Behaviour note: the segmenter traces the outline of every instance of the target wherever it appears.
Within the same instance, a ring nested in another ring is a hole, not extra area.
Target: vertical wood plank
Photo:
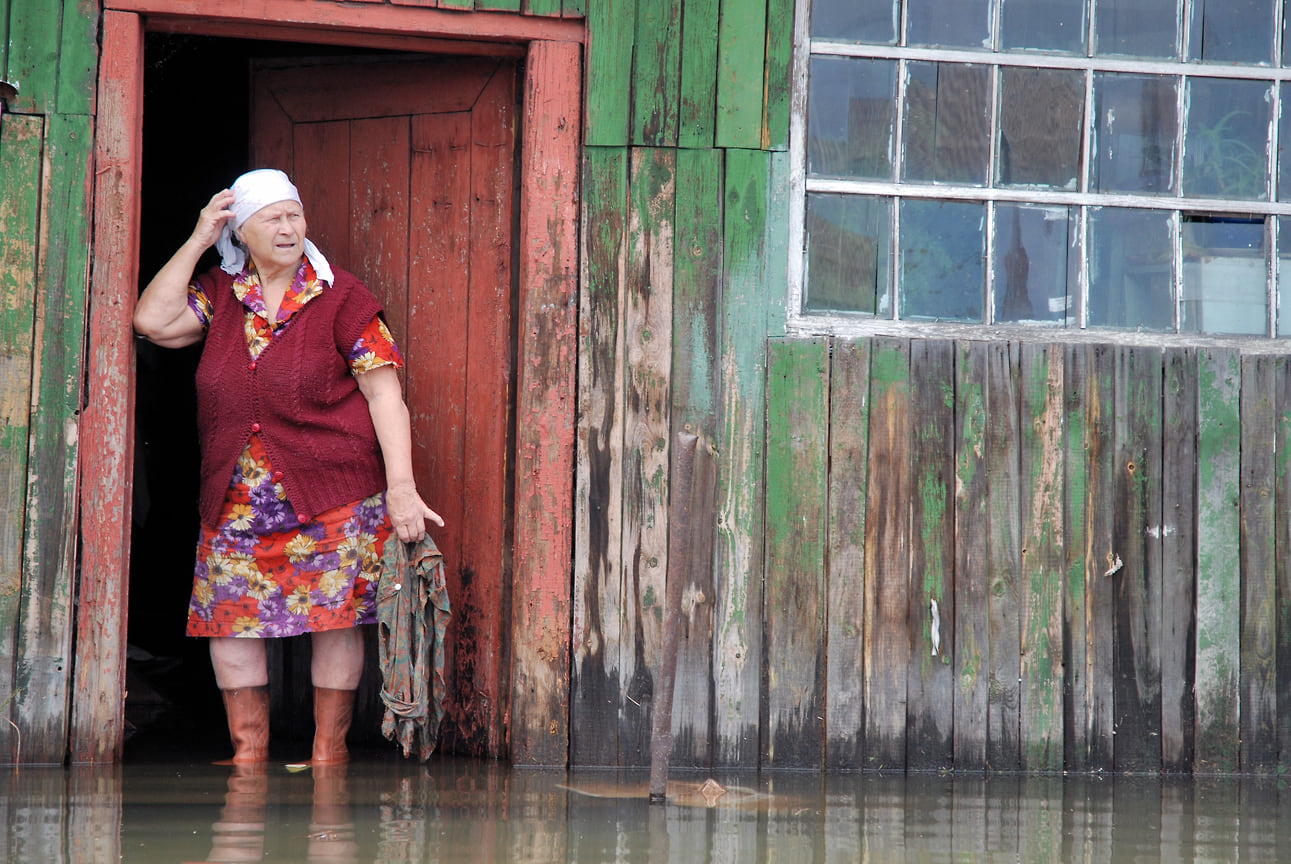
[[[826,591],[826,768],[832,770],[856,770],[864,767],[863,730],[864,721],[863,678],[865,600],[867,580],[866,549],[868,469],[870,340],[836,340],[833,345],[829,408],[828,565]]]
[[[352,221],[349,216],[349,202],[351,194],[349,170],[318,170],[323,166],[349,166],[351,146],[350,138],[351,124],[347,119],[327,122],[297,124],[293,127],[291,146],[286,153],[265,158],[261,163],[267,165],[286,164],[318,167],[301,171],[292,176],[306,210],[309,237],[331,260],[348,263],[353,261],[351,243]],[[426,123],[422,121],[414,123],[414,135],[423,135]]]
[[[713,756],[713,657],[715,584],[712,564],[716,526],[714,505],[719,375],[720,311],[722,307],[722,154],[714,150],[678,150],[677,173],[671,387],[673,440],[681,431],[697,435],[689,526],[671,526],[689,533],[690,564],[683,631],[679,643],[673,712],[674,766],[711,767]]]
[[[765,637],[767,677],[764,765],[782,768],[820,768],[823,762],[824,730],[824,638],[825,604],[824,575],[826,542],[829,386],[828,342],[822,338],[803,340],[771,340],[768,349],[767,397]]]
[[[631,142],[632,78],[632,63],[624,62],[634,54],[636,0],[597,0],[587,11],[587,67],[596,73],[589,76],[584,103],[586,107],[583,134],[585,144],[589,146],[624,146]]]
[[[1063,764],[1068,770],[1085,771],[1089,758],[1088,627],[1088,505],[1090,444],[1087,424],[1088,348],[1080,345],[1068,345],[1063,348],[1064,386],[1063,392],[1065,421],[1063,534],[1064,538],[1063,675]]]
[[[574,431],[576,400],[577,306],[578,129],[564,118],[577,116],[581,86],[581,45],[540,41],[531,43],[526,66],[520,181],[529,194],[522,200],[520,218],[518,329],[520,340],[517,363],[513,641],[511,757],[518,764],[564,765],[568,758],[570,611]]]
[[[623,392],[622,286],[626,284],[628,159],[626,148],[587,148],[584,152],[583,262],[580,298],[578,417],[579,458],[576,484],[575,585],[573,600],[573,674],[571,700],[571,763],[575,765],[611,765],[618,759],[618,714],[621,706],[620,659],[620,612],[622,601],[622,500],[623,408],[618,395]]]
[[[947,446],[947,431],[954,428],[955,374],[955,344],[945,340],[917,340],[910,346],[910,379],[911,541],[908,598],[907,746],[906,763],[909,770],[949,769],[953,762],[955,608],[954,561],[955,528],[953,503],[955,466],[954,446]]]
[[[42,114],[55,111],[58,81],[60,39],[63,11],[63,2],[19,2],[9,7],[8,54],[4,77],[17,87],[19,92],[9,103],[7,112]]]
[[[649,765],[654,688],[660,669],[662,645],[662,618],[668,562],[668,471],[670,447],[669,375],[672,346],[672,263],[676,183],[674,150],[638,149],[630,154],[628,261],[623,320],[624,344],[623,552],[624,586],[620,666],[625,701],[621,708],[620,765]]]
[[[1197,350],[1176,347],[1165,352],[1163,419],[1162,523],[1160,528],[1162,548],[1162,770],[1175,772],[1191,770],[1193,764],[1195,712],[1191,683],[1194,679],[1195,635],[1196,532],[1195,526],[1197,475]]]
[[[0,524],[0,691],[8,701],[3,716],[10,720],[17,714],[12,698],[16,685],[15,666],[23,660],[18,624],[27,575],[24,571],[24,517],[28,502],[28,452],[30,446],[33,375],[36,371],[35,316],[40,230],[40,198],[45,130],[42,116],[6,115],[0,128],[0,299],[0,451],[0,488],[8,516]],[[19,736],[9,723],[0,724],[0,751],[9,762],[18,756]]]
[[[681,43],[678,145],[684,148],[708,149],[714,146],[716,115],[716,90],[719,0],[686,0],[682,22]]]
[[[1118,349],[1116,376],[1115,512],[1114,547],[1123,564],[1111,575],[1115,600],[1114,641],[1115,676],[1113,694],[1116,725],[1115,765],[1118,771],[1155,771],[1160,769],[1161,693],[1161,566],[1159,528],[1161,521],[1161,420],[1163,356],[1160,349],[1133,346]]]
[[[636,11],[636,31],[632,56],[632,144],[650,146],[676,146],[678,137],[682,12],[682,0],[638,0]]]
[[[1115,435],[1115,350],[1109,345],[1094,345],[1085,349],[1086,362],[1084,408],[1088,481],[1085,510],[1087,526],[1085,564],[1086,599],[1086,697],[1088,701],[1087,764],[1091,770],[1113,770],[1115,721],[1113,698],[1114,661],[1113,640],[1114,602],[1111,580],[1120,560],[1114,545]]]
[[[86,408],[82,415],[82,559],[76,633],[76,653],[71,742],[73,762],[110,761],[118,757],[123,737],[123,697],[125,673],[125,612],[130,553],[134,372],[131,316],[138,284],[138,267],[140,143],[142,134],[143,30],[138,15],[108,11],[103,14],[102,58],[95,146],[95,211]]]
[[[1197,718],[1195,770],[1231,772],[1238,769],[1240,653],[1240,572],[1238,551],[1240,539],[1240,355],[1234,350],[1199,349],[1198,414],[1197,618],[1195,702]]]
[[[1277,365],[1275,388],[1276,459],[1274,516],[1275,522],[1274,575],[1276,582],[1275,604],[1277,612],[1275,643],[1275,664],[1278,669],[1291,671],[1291,366],[1284,358]],[[1291,769],[1291,722],[1291,687],[1279,687],[1277,706],[1278,730],[1279,772]]]
[[[350,135],[351,197],[348,212],[357,216],[351,227],[351,267],[383,303],[385,320],[397,342],[406,345],[408,332],[408,233],[410,202],[408,198],[410,163],[410,120],[405,116],[352,121]]]
[[[766,51],[764,78],[765,103],[761,134],[762,149],[787,150],[789,145],[789,122],[792,99],[793,42],[795,5],[793,0],[767,0]]]
[[[988,590],[988,514],[989,488],[987,453],[987,428],[989,420],[988,357],[986,342],[966,341],[956,344],[955,393],[954,607],[955,621],[953,649],[956,684],[954,691],[954,762],[956,769],[983,770],[987,767],[987,725],[988,721],[990,629]]]
[[[1274,423],[1276,373],[1275,358],[1265,355],[1242,357],[1240,403],[1241,438],[1240,551],[1242,597],[1241,621],[1240,730],[1240,763],[1243,773],[1272,773],[1278,762],[1276,634],[1277,622],[1274,523],[1274,482],[1276,429]]]
[[[562,12],[562,7],[561,0],[522,0],[521,7],[522,14],[539,16],[556,17],[560,16]]]
[[[1019,579],[1021,572],[1020,479],[1020,437],[1019,348],[1011,343],[992,343],[988,350],[987,366],[990,418],[986,433],[986,455],[988,483],[987,526],[989,640],[989,692],[986,752],[987,766],[993,770],[1012,771],[1020,767],[1019,741],[1020,619]]]
[[[758,763],[758,716],[761,693],[763,484],[765,409],[765,347],[766,321],[762,243],[767,218],[766,201],[769,171],[767,156],[757,151],[727,151],[723,217],[724,272],[721,350],[721,391],[717,448],[722,457],[717,476],[717,537],[715,557],[718,634],[714,652],[716,764],[749,766]]]
[[[870,438],[865,549],[867,581],[865,599],[863,699],[865,706],[865,754],[868,768],[896,769],[905,767],[907,744],[906,720],[907,677],[903,672],[910,664],[909,616],[910,508],[912,485],[910,462],[910,358],[908,341],[876,338],[872,347],[871,368]]]
[[[716,142],[719,147],[757,149],[762,146],[763,98],[765,79],[765,53],[767,33],[767,6],[764,0],[720,0],[720,13],[717,49],[717,103]]]
[[[1064,380],[1063,353],[1055,346],[1032,343],[1023,346],[1021,362],[1022,416],[1020,425],[1022,558],[1021,659],[1020,737],[1024,771],[1058,771],[1063,765],[1063,694],[1064,660],[1063,647],[1065,538],[1063,532],[1065,434],[1063,392]]]
[[[60,35],[58,84],[56,103],[56,113],[68,115],[79,114],[88,115],[93,113],[98,54],[98,13],[88,10],[86,0],[61,0],[63,7]]]
[[[47,136],[49,173],[41,223],[42,243],[36,292],[34,340],[40,360],[32,384],[25,539],[23,554],[23,596],[18,641],[21,658],[15,670],[14,691],[18,726],[24,730],[23,751],[25,761],[60,765],[66,756],[71,663],[73,603],[77,553],[77,417],[81,406],[89,255],[89,209],[92,120],[87,116],[50,115]]]

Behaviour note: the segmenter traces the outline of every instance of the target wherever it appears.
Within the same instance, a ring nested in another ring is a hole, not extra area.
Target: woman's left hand
[[[422,500],[414,486],[400,486],[388,489],[386,495],[387,510],[396,534],[402,542],[418,542],[426,535],[426,519],[441,527],[444,525],[443,519]]]

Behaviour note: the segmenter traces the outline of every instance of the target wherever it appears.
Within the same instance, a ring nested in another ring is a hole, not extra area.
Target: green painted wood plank
[[[561,0],[522,0],[522,11],[524,14],[549,17],[559,17],[562,13],[562,4]]]
[[[585,95],[586,114],[583,133],[585,146],[627,145],[630,141],[630,121],[632,105],[632,64],[626,61],[634,52],[636,0],[598,0],[589,7],[587,15],[587,33]]]
[[[12,0],[0,0],[0,78],[7,80],[7,76],[9,49],[9,40],[8,36],[10,25],[9,21],[12,10]]]
[[[785,230],[784,214],[789,213],[791,188],[790,183],[792,164],[789,154],[784,152],[773,152],[769,158],[771,170],[768,192],[767,212],[778,216],[767,221],[764,243],[766,259],[765,293],[768,311],[768,333],[775,335],[784,335],[787,331],[788,265],[789,249],[788,234]]]
[[[570,762],[574,765],[609,765],[617,761],[619,750],[618,714],[623,700],[618,636],[623,591],[622,534],[623,381],[621,284],[626,270],[628,210],[628,154],[625,148],[585,148],[583,159],[583,247],[579,323],[579,453],[576,478],[575,564],[574,568]]]
[[[762,238],[765,232],[769,160],[764,152],[733,150],[726,152],[723,221],[724,268],[718,445],[717,536],[715,559],[718,587],[717,634],[714,656],[716,764],[749,766],[758,758],[758,723],[761,660],[763,489],[766,308]]]
[[[22,591],[24,584],[25,519],[16,514],[25,514],[28,503],[28,459],[31,425],[35,298],[39,248],[39,214],[44,126],[42,116],[6,115],[0,128],[0,414],[0,453],[0,487],[4,500],[4,511],[12,517],[0,521],[0,695],[0,702],[11,699],[16,685],[16,666],[21,660],[22,643],[18,638]],[[20,740],[10,723],[0,723],[0,752],[7,761],[16,761]],[[7,720],[16,716],[15,704],[10,700],[3,714]]]
[[[762,132],[762,148],[780,151],[788,150],[790,117],[792,98],[793,41],[795,8],[794,0],[767,0],[767,13],[765,75],[765,113]]]
[[[474,0],[436,0],[437,8],[452,9],[462,11],[470,11],[475,8],[475,4]]]
[[[989,694],[988,660],[990,647],[990,630],[987,583],[988,535],[982,527],[988,524],[988,479],[986,453],[988,414],[987,342],[965,341],[956,345],[954,452],[955,456],[954,663],[956,682],[954,697],[954,755],[956,768],[975,771],[986,769],[987,713]]]
[[[1276,392],[1275,417],[1276,430],[1275,497],[1275,542],[1274,565],[1276,585],[1276,669],[1291,670],[1291,365],[1284,359],[1278,363],[1275,386]],[[1276,709],[1279,719],[1279,772],[1284,774],[1291,769],[1291,723],[1284,722],[1291,717],[1291,687],[1280,687]]]
[[[482,11],[500,11],[521,12],[521,4],[520,0],[476,0],[475,8]]]
[[[867,580],[865,600],[864,651],[865,753],[867,769],[904,769],[907,753],[907,674],[911,651],[909,611],[910,531],[909,507],[913,490],[910,460],[910,347],[907,340],[875,339],[871,353],[869,474],[865,547]]]
[[[1063,691],[1064,764],[1069,770],[1084,771],[1088,764],[1089,708],[1088,595],[1087,519],[1089,483],[1087,414],[1088,348],[1082,345],[1066,345],[1064,351],[1065,463],[1063,529],[1064,540]]]
[[[1020,734],[1023,769],[1030,771],[1059,771],[1063,763],[1063,646],[1065,538],[1063,533],[1065,468],[1064,380],[1063,353],[1055,346],[1029,342],[1021,348],[1021,401],[1023,414],[1020,423],[1022,566],[1021,641]]]
[[[58,81],[60,37],[63,6],[62,2],[21,2],[10,8],[8,42],[9,50],[4,78],[19,88],[19,94],[9,104],[9,111],[28,113],[49,113],[55,109]]]
[[[586,16],[586,0],[563,0],[562,7],[562,16],[568,18],[582,18]]]
[[[826,620],[826,768],[833,770],[855,770],[864,767],[863,731],[864,705],[862,689],[864,649],[863,630],[867,577],[865,568],[866,502],[868,471],[870,340],[836,340],[833,347],[830,380],[829,456],[829,543]]]
[[[1085,578],[1087,603],[1086,618],[1087,671],[1088,727],[1086,743],[1088,769],[1109,771],[1114,768],[1115,717],[1113,699],[1114,661],[1113,638],[1114,599],[1111,578],[1120,565],[1114,537],[1115,445],[1115,377],[1116,350],[1110,345],[1093,345],[1085,349],[1084,421],[1087,481],[1086,512],[1087,536],[1083,542],[1087,549]]]
[[[22,605],[18,636],[22,658],[15,671],[17,722],[23,733],[23,758],[31,762],[61,764],[66,751],[70,687],[73,603],[77,558],[77,425],[82,397],[90,238],[90,175],[92,156],[92,117],[55,115],[49,117],[48,145],[50,170],[44,207],[49,216],[41,222],[48,233],[42,240],[41,266],[36,286],[35,340],[39,370],[33,384],[27,494]]]
[[[1116,372],[1116,430],[1114,547],[1123,564],[1111,575],[1115,599],[1114,652],[1115,767],[1119,771],[1156,771],[1160,769],[1161,695],[1161,570],[1160,541],[1150,533],[1161,525],[1161,468],[1163,355],[1160,349],[1132,346],[1119,348]]]
[[[1197,356],[1195,348],[1166,349],[1163,412],[1164,433],[1163,448],[1161,544],[1162,548],[1162,769],[1174,772],[1189,771],[1193,765],[1195,713],[1191,683],[1194,679],[1194,623],[1195,583],[1198,576],[1195,563],[1196,535],[1195,527],[1197,471]]]
[[[674,441],[679,431],[698,435],[693,473],[689,540],[691,584],[688,595],[696,600],[679,644],[673,710],[674,749],[672,765],[708,768],[713,763],[712,686],[715,588],[712,566],[715,530],[714,496],[717,460],[713,457],[717,439],[720,339],[722,299],[722,153],[714,150],[679,150],[676,155],[677,169],[671,388]]]
[[[1019,739],[1020,619],[1021,528],[1020,523],[1020,441],[1019,348],[1012,343],[991,343],[987,359],[989,422],[986,433],[987,509],[987,569],[989,629],[989,695],[986,756],[989,769],[1004,771],[1018,770],[1020,763]]]
[[[1277,590],[1274,558],[1275,452],[1276,357],[1255,355],[1242,358],[1240,399],[1241,425],[1240,561],[1242,594],[1240,653],[1240,763],[1243,773],[1269,774],[1275,770],[1278,760],[1277,672],[1276,660]]]
[[[1198,498],[1195,693],[1197,718],[1195,768],[1199,771],[1229,772],[1238,769],[1238,723],[1240,656],[1240,571],[1238,554],[1240,535],[1239,505],[1240,501],[1240,355],[1234,350],[1200,349],[1198,361]]]
[[[910,347],[910,381],[911,537],[908,609],[910,654],[907,675],[907,768],[914,770],[945,770],[954,766],[953,740],[955,613],[954,550],[954,495],[955,451],[946,442],[947,431],[954,428],[955,378],[955,346],[949,340],[914,340]]]
[[[668,471],[671,442],[668,380],[671,363],[673,251],[676,182],[674,149],[632,149],[629,163],[628,264],[624,290],[624,388],[623,529],[624,594],[620,646],[625,701],[620,712],[620,765],[649,765],[652,725],[652,698],[661,663],[663,609],[668,568]]]
[[[682,0],[637,0],[636,29],[632,59],[632,142],[639,145],[656,146],[676,146],[678,139],[682,10]]]
[[[686,0],[682,24],[678,132],[678,145],[684,148],[706,149],[714,146],[716,117],[716,89],[719,0]]]
[[[763,102],[767,15],[766,0],[721,0],[717,63],[717,107],[716,142],[719,147],[757,149],[762,146]]]
[[[828,466],[829,371],[828,341],[819,338],[770,341],[768,348],[767,397],[765,581],[766,713],[763,765],[776,768],[821,768],[824,756],[825,572]]]
[[[58,88],[56,102],[56,111],[63,114],[90,114],[94,107],[98,54],[97,45],[99,13],[98,4],[84,0],[63,0],[62,28],[59,55]]]

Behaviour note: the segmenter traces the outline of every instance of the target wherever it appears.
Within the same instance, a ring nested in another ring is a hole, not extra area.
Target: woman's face
[[[266,206],[249,217],[236,232],[259,270],[295,267],[305,253],[306,223],[302,206],[294,201],[287,200]]]

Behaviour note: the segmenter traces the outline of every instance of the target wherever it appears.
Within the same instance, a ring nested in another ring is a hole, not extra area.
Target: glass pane
[[[892,61],[816,56],[811,59],[808,116],[808,172],[820,175],[892,179],[892,144],[895,109],[894,85],[896,64]]]
[[[987,67],[963,64],[910,62],[907,67],[904,176],[906,180],[952,182],[985,185],[989,156],[990,71]]]
[[[1279,252],[1277,268],[1278,291],[1277,314],[1277,335],[1281,337],[1291,336],[1291,217],[1279,217],[1278,226],[1278,240]]]
[[[834,40],[891,44],[895,43],[897,13],[896,0],[813,0],[811,10],[811,34],[813,38]]]
[[[1168,212],[1115,208],[1092,208],[1088,218],[1089,276],[1089,325],[1173,332],[1174,328],[1171,217]]]
[[[1075,71],[1011,67],[1001,70],[1001,119],[998,179],[1001,185],[1030,185],[1072,190],[1077,188],[1082,138],[1084,90],[1082,73]]]
[[[1193,0],[1188,59],[1253,64],[1267,64],[1273,61],[1275,24],[1274,11],[1275,0]]]
[[[948,321],[981,322],[984,308],[984,253],[983,232],[985,209],[983,204],[904,199],[900,205],[901,317]]]
[[[1265,82],[1199,78],[1188,80],[1188,109],[1184,145],[1183,190],[1185,195],[1250,200],[1266,200],[1268,179],[1267,144],[1271,120],[1270,85]]]
[[[1178,34],[1180,22],[1179,0],[1096,0],[1095,22],[1097,54],[1105,55],[1112,54],[1173,59],[1178,57]]]
[[[1277,192],[1277,200],[1284,202],[1291,201],[1291,101],[1291,84],[1284,83],[1280,85],[1281,103],[1281,112],[1279,125],[1277,169],[1278,173]]]
[[[1002,46],[1005,50],[1020,49],[1033,49],[1066,52],[1084,52],[1086,26],[1084,15],[1086,0],[1002,0],[1001,37]]]
[[[832,310],[890,314],[889,290],[890,276],[891,201],[886,199],[830,194],[809,194],[805,218],[807,254],[807,285],[805,305],[806,310]]]
[[[1093,79],[1096,120],[1094,135],[1095,158],[1092,167],[1091,190],[1099,192],[1125,192],[1143,194],[1172,194],[1174,190],[1175,143],[1177,131],[1177,79],[1173,77],[1100,73]]]
[[[1071,243],[1069,208],[1006,204],[999,204],[995,211],[994,318],[995,322],[1039,322],[1063,324],[1077,323],[1076,310],[1068,295],[1069,252]]]
[[[976,47],[991,47],[991,0],[907,0],[907,45],[934,45]]]
[[[1181,330],[1190,333],[1262,335],[1268,333],[1268,302],[1264,220],[1184,214],[1182,224],[1184,257],[1183,266],[1183,300],[1181,310]]]

